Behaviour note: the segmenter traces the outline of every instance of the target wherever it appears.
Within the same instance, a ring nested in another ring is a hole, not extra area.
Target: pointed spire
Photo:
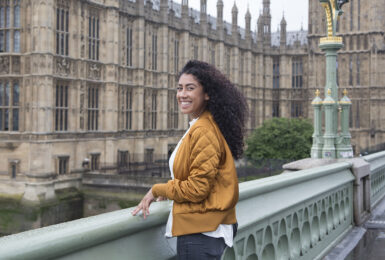
[[[258,18],[257,23],[257,28],[258,34],[262,34],[263,30],[263,21],[262,16],[261,14]]]
[[[217,3],[217,18],[221,23],[223,20],[223,2],[222,0],[218,0]]]
[[[236,4],[235,0],[234,3],[232,10],[232,20],[233,32],[234,30],[237,31],[237,27],[238,27],[237,23],[238,15],[238,10]]]
[[[238,10],[236,5],[236,1],[234,0],[234,4],[232,10],[232,36],[236,38],[233,39],[237,39],[238,35]]]
[[[234,16],[234,13],[238,13],[238,9],[236,5],[236,1],[234,0],[234,4],[232,8],[232,13]]]
[[[263,36],[263,40],[264,46],[268,47],[269,46],[271,45],[271,24],[270,5],[270,0],[263,0],[263,5],[262,22],[261,28]]]
[[[250,18],[251,20],[251,15],[249,9],[249,5],[248,3],[247,10],[245,16],[245,18]]]
[[[187,19],[188,15],[188,0],[182,0],[182,9],[181,13],[182,17],[186,17]]]
[[[203,14],[205,14],[207,13],[207,0],[201,0],[200,9],[201,16]]]
[[[200,8],[200,23],[203,24],[207,23],[207,0],[201,0],[200,3],[201,1]]]
[[[286,47],[287,39],[286,41],[287,36],[286,31],[287,24],[283,13],[283,16],[280,24],[281,28],[280,35],[280,45],[282,48]]]
[[[247,10],[245,16],[245,22],[246,32],[249,33],[250,33],[251,27],[251,15],[249,10],[249,6],[248,5]]]

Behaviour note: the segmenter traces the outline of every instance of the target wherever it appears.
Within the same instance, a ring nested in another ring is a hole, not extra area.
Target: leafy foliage
[[[285,159],[298,160],[304,158],[309,157],[312,141],[313,126],[307,119],[287,118],[274,118],[270,120],[266,120],[261,127],[257,128],[247,140],[247,148],[245,152],[246,157],[255,160],[268,158],[271,159]]]

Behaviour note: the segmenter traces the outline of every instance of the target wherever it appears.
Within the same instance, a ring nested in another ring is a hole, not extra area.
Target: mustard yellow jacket
[[[178,236],[188,234],[207,232],[216,230],[220,224],[232,224],[236,222],[235,206],[238,200],[239,193],[238,188],[238,181],[233,158],[229,147],[219,128],[210,112],[205,111],[191,128],[179,147],[174,161],[173,170],[175,179],[171,180],[164,184],[155,184],[152,188],[153,195],[156,197],[161,196],[174,200],[173,209],[173,215],[172,236]]]

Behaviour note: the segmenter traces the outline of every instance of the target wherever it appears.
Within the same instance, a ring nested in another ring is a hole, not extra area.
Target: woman
[[[194,60],[187,63],[180,73],[177,91],[177,100],[181,113],[189,115],[190,127],[179,142],[170,158],[170,171],[173,179],[164,184],[155,184],[131,214],[135,215],[142,210],[144,219],[149,213],[149,206],[157,197],[157,200],[169,199],[173,200],[173,205],[166,228],[166,237],[177,236],[177,251],[178,259],[220,259],[227,244],[230,248],[233,244],[234,227],[236,223],[235,206],[238,200],[238,185],[236,171],[233,158],[237,159],[243,154],[243,138],[247,107],[244,97],[230,81],[215,67],[204,62]]]

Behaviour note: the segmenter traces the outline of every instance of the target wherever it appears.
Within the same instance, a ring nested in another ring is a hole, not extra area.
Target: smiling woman
[[[219,259],[227,245],[232,248],[237,226],[235,207],[238,200],[238,180],[233,158],[238,158],[242,155],[244,127],[247,110],[245,99],[233,84],[218,70],[213,66],[207,63],[199,61],[189,61],[181,71],[177,88],[177,102],[182,113],[190,116],[190,126],[176,147],[170,158],[169,164],[172,179],[164,184],[155,184],[131,214],[135,215],[142,211],[144,219],[149,213],[149,206],[157,197],[157,201],[167,199],[173,200],[173,205],[166,228],[166,237],[177,236],[177,249],[178,259]]]

